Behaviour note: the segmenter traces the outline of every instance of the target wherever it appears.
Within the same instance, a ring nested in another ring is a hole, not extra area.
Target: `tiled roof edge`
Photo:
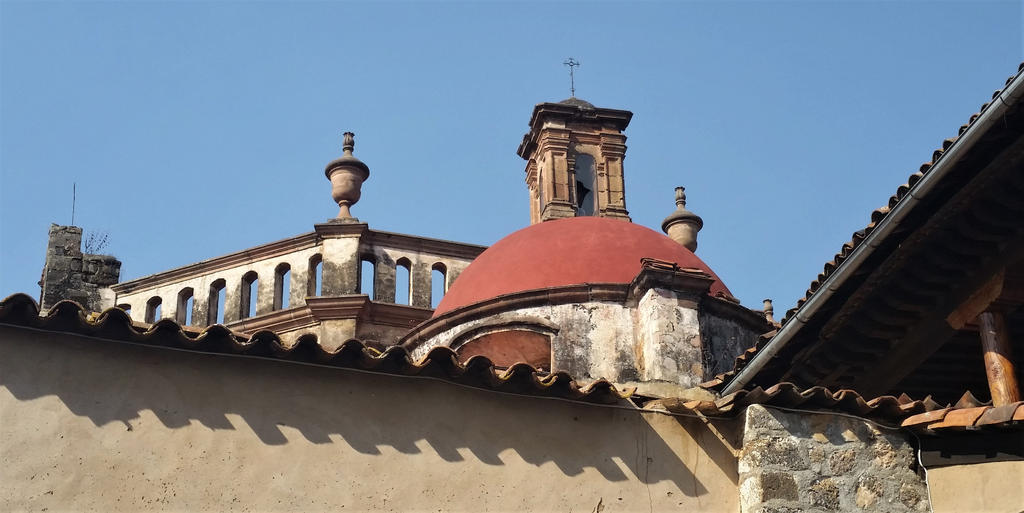
[[[883,396],[868,400],[853,390],[843,389],[834,392],[819,386],[803,389],[792,383],[784,382],[765,388],[757,387],[751,390],[743,390],[712,401],[688,401],[681,399],[661,399],[650,402],[645,407],[661,407],[673,413],[699,413],[710,417],[732,415],[754,404],[805,411],[810,410],[828,413],[845,413],[889,424],[893,428],[901,428],[931,435],[982,429],[1024,429],[1024,400],[1000,407],[980,402],[969,391],[954,405],[942,405],[927,397],[922,400],[914,400],[904,394],[898,396]]]
[[[681,413],[689,411],[698,412],[709,416],[730,415],[754,404],[806,410],[813,409],[847,413],[862,417],[897,423],[903,419],[919,414],[939,409],[943,407],[929,398],[914,400],[907,396],[883,396],[868,400],[853,390],[843,389],[834,392],[824,387],[817,386],[805,389],[801,389],[793,383],[783,382],[767,388],[758,387],[748,390],[742,390],[712,401],[688,401],[681,399],[660,399],[648,404],[660,405],[673,412]]]
[[[475,356],[460,364],[455,352],[445,347],[435,348],[417,362],[412,361],[407,351],[396,345],[382,352],[366,346],[356,339],[347,341],[334,351],[326,351],[312,338],[301,338],[293,347],[284,346],[277,334],[264,330],[247,337],[217,324],[200,330],[181,326],[167,318],[153,324],[135,323],[123,310],[112,308],[99,313],[90,313],[74,301],[61,301],[41,317],[37,303],[26,294],[15,294],[0,301],[0,325],[29,328],[157,347],[165,347],[205,353],[235,354],[400,375],[433,377],[477,387],[525,395],[554,397],[596,403],[614,403],[631,396],[632,390],[622,391],[606,380],[599,380],[582,387],[566,372],[544,373],[525,363],[517,363],[505,370],[497,369],[487,357]],[[733,416],[752,404],[790,408],[825,410],[896,423],[914,429],[938,414],[932,424],[949,417],[946,413],[966,409],[991,408],[967,394],[953,407],[940,405],[929,398],[913,400],[905,395],[899,397],[885,396],[868,400],[851,390],[831,391],[823,387],[801,389],[791,383],[780,383],[765,389],[743,390],[712,401],[689,401],[678,398],[648,400],[644,405],[648,410],[711,416]],[[973,417],[976,426],[1024,426],[1022,407],[1016,415],[1011,411],[1007,421],[1005,407],[991,414],[986,410]],[[932,433],[934,425],[924,425],[922,429]]]
[[[629,397],[633,390],[621,390],[602,378],[582,387],[566,372],[546,373],[526,364],[518,363],[506,369],[497,368],[487,357],[475,356],[463,363],[459,362],[455,352],[446,347],[435,348],[418,361],[413,361],[406,350],[398,346],[392,346],[382,352],[366,346],[359,340],[349,340],[333,351],[328,351],[310,337],[301,338],[292,346],[286,346],[276,334],[267,330],[258,331],[247,337],[216,324],[199,330],[181,326],[171,319],[163,319],[153,324],[136,323],[120,308],[111,308],[99,313],[90,313],[74,301],[60,301],[43,316],[35,300],[24,294],[14,294],[0,301],[0,324],[61,332],[157,347],[168,347],[206,353],[233,354],[309,363],[342,368],[351,368],[397,375],[434,377],[471,386],[528,395],[557,397],[588,402],[613,403]]]
[[[932,155],[932,160],[921,165],[919,171],[911,175],[906,183],[897,187],[896,194],[892,195],[886,205],[875,210],[870,215],[871,221],[865,228],[853,233],[851,240],[843,244],[841,249],[832,260],[825,263],[822,272],[812,281],[803,298],[798,301],[796,306],[788,310],[778,326],[784,327],[802,307],[819,289],[826,279],[836,271],[865,239],[885,218],[892,209],[908,194],[911,189],[935,164],[960,136],[964,134],[991,105],[992,101],[982,104],[978,112],[970,116],[969,120],[959,128],[957,136],[943,141],[941,148],[935,150]],[[778,331],[776,330],[760,337],[754,345],[735,358],[733,369],[717,375],[713,379],[701,384],[702,387],[719,392],[728,386],[731,380],[752,361]],[[1005,79],[1004,88],[1008,86],[1024,72],[1024,61],[1018,65],[1018,72]],[[991,94],[994,101],[1004,89],[998,89]]]
[[[931,160],[922,164],[917,172],[910,175],[906,183],[897,187],[896,193],[889,198],[887,204],[873,211],[870,215],[870,221],[864,229],[854,232],[850,241],[843,244],[839,252],[829,261],[824,264],[823,270],[816,279],[812,281],[803,298],[798,301],[796,306],[788,310],[781,321],[781,325],[785,325],[795,314],[815,293],[825,281],[830,276],[841,266],[854,250],[886,217],[893,208],[905,197],[911,189],[936,163],[942,156],[975,122],[994,102],[990,101],[981,105],[978,112],[970,116],[968,122],[960,126],[956,136],[943,141],[941,147],[933,151]],[[1018,72],[1006,79],[1004,87],[1008,86],[1020,75],[1024,72],[1024,61],[1018,65]],[[992,93],[992,101],[999,97],[1004,89],[998,89]]]

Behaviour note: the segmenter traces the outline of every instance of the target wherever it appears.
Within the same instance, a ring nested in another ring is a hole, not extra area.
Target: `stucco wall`
[[[928,474],[934,513],[957,513],[964,512],[989,513],[1018,513],[1024,510],[1024,461],[1004,461],[978,464],[948,466],[929,469]]]
[[[698,420],[490,392],[429,380],[403,378],[271,361],[182,352],[0,327],[0,510],[260,510],[295,510],[628,511],[737,511],[736,464],[731,445]]]

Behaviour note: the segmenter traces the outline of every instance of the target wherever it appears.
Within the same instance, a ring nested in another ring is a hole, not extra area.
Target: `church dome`
[[[558,103],[566,105],[570,105],[585,110],[594,110],[595,106],[589,102],[573,96],[569,98],[558,102]]]
[[[675,263],[682,268],[699,269],[715,278],[708,291],[712,295],[732,295],[710,267],[692,252],[664,235],[643,226],[620,220],[600,217],[574,217],[535,224],[506,236],[481,254],[461,273],[435,310],[434,316],[465,306],[502,295],[529,290],[590,283],[630,283],[641,270],[641,259],[648,257]]]

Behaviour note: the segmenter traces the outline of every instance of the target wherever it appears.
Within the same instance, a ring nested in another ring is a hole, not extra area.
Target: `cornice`
[[[433,312],[433,309],[397,304],[378,302],[371,302],[370,307],[368,320],[374,324],[386,325],[410,329],[430,318]]]
[[[368,224],[359,222],[337,222],[327,221],[329,222],[315,224],[314,227],[315,232],[320,239],[342,237],[361,237],[369,231]]]
[[[320,240],[315,232],[312,232],[269,243],[226,255],[206,260],[128,281],[112,285],[111,289],[118,294],[129,294],[135,291],[149,289],[220,271],[237,267],[241,265],[291,253],[316,246]]]
[[[488,248],[486,246],[456,242],[447,240],[430,238],[383,231],[369,230],[366,235],[368,244],[386,248],[400,249],[430,254],[440,256],[472,260]]]
[[[629,297],[631,301],[638,301],[646,291],[656,287],[681,292],[688,292],[700,296],[707,296],[714,279],[710,274],[698,269],[680,268],[674,264],[650,259],[645,259],[641,270],[629,286]]]
[[[309,308],[305,306],[298,306],[255,316],[225,324],[225,327],[237,332],[252,333],[261,330],[268,330],[278,333],[289,331],[305,327],[311,327],[317,325],[317,320],[313,317]]]
[[[472,260],[488,248],[484,246],[368,229],[368,225],[364,223],[321,223],[314,225],[316,231],[262,245],[132,280],[115,284],[110,287],[118,295],[129,294],[141,290],[146,290],[237,267],[245,264],[277,257],[319,245],[324,238],[341,237],[360,237],[369,244],[432,254],[440,256]]]
[[[620,131],[624,130],[628,125],[632,117],[632,112],[624,110],[602,108],[586,109],[581,109],[577,106],[551,102],[537,104],[533,110],[529,124],[531,131],[538,130],[543,122],[549,119],[559,119],[573,121],[596,122],[613,127]]]
[[[345,319],[355,319],[373,324],[401,327],[409,329],[429,318],[433,309],[371,301],[367,295],[347,295],[345,296],[313,297],[306,298],[306,305],[272,312],[233,322],[224,326],[238,332],[253,333],[260,330],[270,330],[278,333],[318,325],[323,321]]]

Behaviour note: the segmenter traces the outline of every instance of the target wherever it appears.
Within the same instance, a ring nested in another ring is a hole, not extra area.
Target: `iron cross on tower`
[[[569,67],[570,71],[571,97],[575,97],[574,78],[574,68],[580,66],[580,63],[573,58],[569,57],[563,64]]]

